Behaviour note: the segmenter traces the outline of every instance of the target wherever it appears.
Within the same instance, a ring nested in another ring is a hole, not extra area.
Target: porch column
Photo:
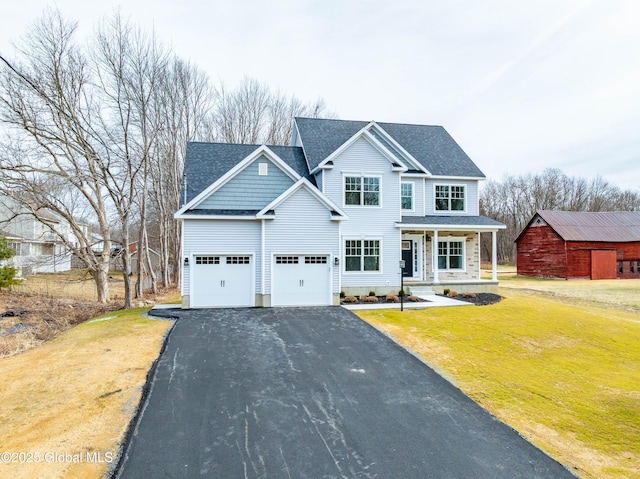
[[[480,280],[482,277],[482,266],[481,245],[481,232],[477,232],[478,263],[478,279]]]
[[[433,238],[432,255],[432,263],[433,267],[434,277],[433,284],[439,284],[439,280],[438,257],[438,231],[434,230]]]
[[[491,232],[492,236],[492,279],[493,281],[497,281],[497,231],[493,231]]]

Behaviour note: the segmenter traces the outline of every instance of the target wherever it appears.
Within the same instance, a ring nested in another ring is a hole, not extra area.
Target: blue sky
[[[640,190],[640,2],[633,0],[539,0],[535,2],[500,0],[403,0],[249,1],[141,0],[88,2],[76,0],[26,0],[5,5],[0,24],[0,54],[12,56],[11,41],[18,39],[47,5],[56,5],[67,16],[80,22],[82,34],[89,34],[100,17],[120,7],[123,16],[154,31],[180,55],[193,61],[209,74],[214,83],[223,80],[230,88],[246,75],[307,101],[320,97],[344,119],[367,120],[443,125],[489,178],[500,179],[503,174],[537,173],[548,167],[558,167],[567,174],[588,177],[600,175],[624,189]]]

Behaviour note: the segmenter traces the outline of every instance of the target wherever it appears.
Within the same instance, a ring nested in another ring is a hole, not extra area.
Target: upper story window
[[[436,211],[464,211],[465,197],[465,186],[440,185],[435,185],[435,207]]]
[[[413,183],[407,182],[409,183],[401,183],[401,208],[404,210],[413,210]]]
[[[346,205],[380,206],[380,177],[356,176],[345,176],[345,193],[344,200]]]

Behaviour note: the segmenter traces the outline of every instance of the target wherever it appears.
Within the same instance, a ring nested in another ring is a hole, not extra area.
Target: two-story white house
[[[71,235],[71,229],[64,221],[52,212],[42,208],[29,210],[10,198],[3,195],[0,199],[0,235],[6,237],[14,250],[14,257],[8,262],[18,270],[18,276],[25,276],[37,273],[47,273],[67,271],[71,268],[71,254],[60,237],[69,238]]]
[[[439,292],[446,287],[460,291],[492,291],[497,287],[495,247],[496,232],[506,226],[479,214],[478,184],[485,176],[442,127],[372,122],[295,118],[291,146],[273,146],[213,143],[187,143],[181,207],[175,216],[182,224],[183,246],[183,275],[182,294],[184,307],[319,305],[338,304],[341,291],[349,295],[398,293],[402,281],[409,292],[427,287]],[[493,235],[492,280],[481,280],[480,233]]]

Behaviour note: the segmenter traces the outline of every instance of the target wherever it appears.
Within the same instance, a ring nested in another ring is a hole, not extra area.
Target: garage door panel
[[[274,261],[272,291],[272,304],[277,306],[326,305],[331,304],[330,283],[330,267],[328,255],[276,255]]]
[[[203,255],[194,257],[194,264],[192,274],[192,282],[191,301],[192,307],[219,307],[242,306],[253,306],[254,298],[252,285],[254,267],[251,255],[226,256],[222,255]]]

